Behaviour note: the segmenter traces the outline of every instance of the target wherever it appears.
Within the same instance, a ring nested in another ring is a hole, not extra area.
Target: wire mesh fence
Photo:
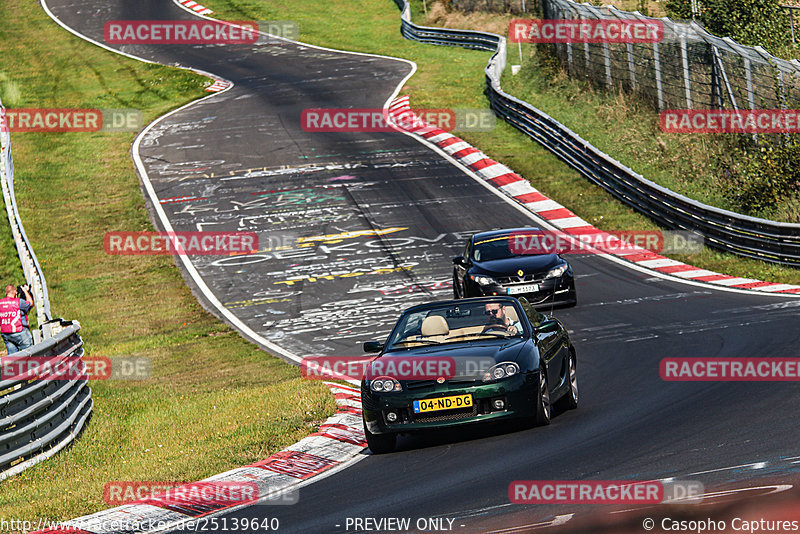
[[[457,10],[469,12],[476,11],[503,12],[522,13],[537,7],[538,0],[451,0],[451,6]]]
[[[598,43],[580,42],[548,44],[571,76],[586,78],[596,85],[622,89],[639,95],[660,111],[668,109],[800,109],[800,61],[776,58],[760,47],[743,46],[728,38],[715,37],[695,22],[681,23],[666,18],[653,19],[636,12],[625,12],[612,7],[600,7],[563,0],[540,0],[544,19],[660,21],[664,28],[663,40],[650,43]]]

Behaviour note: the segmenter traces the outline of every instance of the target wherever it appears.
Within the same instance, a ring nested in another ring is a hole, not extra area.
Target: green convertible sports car
[[[460,425],[524,417],[537,425],[548,425],[551,415],[551,402],[557,402],[565,408],[577,408],[578,396],[575,352],[565,328],[560,322],[537,311],[524,299],[500,296],[444,301],[415,306],[402,313],[385,344],[374,341],[364,343],[364,351],[381,353],[368,366],[361,385],[363,418],[367,443],[373,453],[391,452],[395,447],[397,434]]]

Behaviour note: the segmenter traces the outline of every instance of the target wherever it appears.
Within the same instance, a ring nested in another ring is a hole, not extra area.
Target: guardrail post
[[[568,71],[572,75],[574,70],[573,65],[573,53],[571,41],[566,44],[567,48],[568,70]]]
[[[635,66],[633,54],[633,43],[626,43],[628,66],[630,75],[631,91],[636,91],[636,85]]]
[[[682,34],[680,38],[681,53],[682,59],[683,73],[685,89],[687,109],[693,109],[692,103],[690,75],[688,59],[686,37]]]
[[[723,109],[722,89],[718,65],[716,60],[712,56],[711,67],[711,105],[716,107],[718,109]]]
[[[780,108],[784,110],[788,108],[787,100],[786,95],[786,89],[784,79],[783,71],[779,68],[777,68],[777,76],[778,84],[780,92],[779,95],[780,103],[779,101]]]
[[[746,85],[747,97],[749,109],[754,110],[755,108],[755,103],[753,86],[751,62],[747,57],[744,57],[744,68],[746,81]]]
[[[573,56],[572,43],[569,39],[566,44],[567,58],[567,70],[570,75],[573,75],[574,71],[573,62]],[[568,20],[573,20],[573,15],[574,15],[572,11],[570,11],[569,14],[564,14],[563,17]]]
[[[794,27],[794,14],[793,16],[794,10],[798,8],[795,6],[781,5],[782,8],[789,9],[790,19],[790,25],[792,41],[793,43],[797,43],[796,42]]]
[[[654,70],[655,74],[657,98],[658,110],[663,112],[664,108],[664,103],[662,81],[661,64],[660,62],[659,47],[658,43],[654,41],[653,44]]]
[[[585,69],[585,71],[587,78],[590,74],[590,62],[589,45],[588,40],[584,42]]]
[[[700,1],[698,0],[691,0],[691,11],[692,19],[694,20],[695,18],[700,16],[701,12],[701,8]]]

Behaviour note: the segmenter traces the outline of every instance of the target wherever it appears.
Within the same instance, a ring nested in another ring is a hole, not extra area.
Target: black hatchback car
[[[490,231],[474,234],[469,240],[462,255],[453,258],[453,289],[455,298],[508,295],[518,297],[524,297],[532,304],[556,303],[567,306],[575,306],[577,302],[573,270],[570,264],[557,253],[530,253],[516,250],[511,241],[517,235],[540,231],[539,229],[530,227]]]

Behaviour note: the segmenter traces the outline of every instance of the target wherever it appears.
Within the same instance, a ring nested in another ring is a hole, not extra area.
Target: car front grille
[[[522,276],[514,276],[500,277],[496,278],[499,284],[504,285],[511,285],[529,283],[541,283],[544,279],[544,274],[538,273],[540,274],[529,274]]]
[[[432,387],[436,384],[436,380],[419,380],[415,381],[406,381],[405,384],[406,388],[410,390],[421,389],[421,388]]]
[[[445,381],[445,384],[458,384],[460,388],[466,385],[479,385],[482,383],[480,379],[482,375],[478,374],[473,375],[461,376],[455,376]],[[432,388],[438,384],[435,380],[419,380],[415,381],[404,381],[405,387],[409,390],[417,390],[425,388]]]
[[[456,409],[441,413],[434,412],[429,414],[413,414],[414,422],[422,423],[431,422],[438,422],[462,419],[473,417],[477,415],[477,403],[472,406],[473,407]]]

